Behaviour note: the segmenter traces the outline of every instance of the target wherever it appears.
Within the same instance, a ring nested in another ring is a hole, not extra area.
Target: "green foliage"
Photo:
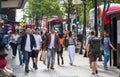
[[[74,13],[76,9],[78,9],[79,15],[80,19],[79,17],[80,22],[83,22],[84,10],[84,6],[83,4],[75,5],[72,4],[72,0],[69,0],[69,4],[67,3],[65,3],[61,6],[65,9],[64,10],[60,10],[59,0],[26,0],[30,3],[29,4],[23,11],[24,11],[24,18],[22,19],[28,18],[26,17],[32,18],[36,17],[41,19],[43,16],[51,16],[56,15],[60,17],[63,17],[65,12],[67,13],[68,11],[68,4],[70,9],[69,11],[70,13]],[[92,8],[94,8],[94,0],[86,0],[86,11],[87,21],[89,17],[89,10]],[[98,0],[98,5],[99,5],[103,4],[103,0]],[[115,3],[120,3],[120,0],[113,0],[111,1]],[[110,2],[111,0],[107,0],[107,2]],[[64,0],[63,0],[64,2],[66,1]]]
[[[93,8],[94,8],[94,0],[86,0],[86,17],[88,21],[89,17],[89,10]],[[83,17],[84,19],[83,15],[84,17],[84,11],[83,13],[84,9],[83,7],[85,6],[82,4],[76,6],[80,8],[79,9],[80,21],[83,22]],[[98,0],[98,6],[103,4],[104,3],[103,0]],[[112,1],[112,2],[116,3],[120,3],[120,0],[112,0]],[[108,0],[107,1],[107,3],[110,2],[111,0]],[[81,22],[81,24],[82,24],[82,23]]]
[[[41,19],[44,17],[42,16],[49,16],[58,15],[56,16],[62,17],[64,13],[62,10],[60,10],[59,4],[59,0],[27,0],[29,4],[25,9],[26,10],[23,10],[25,14],[25,15],[29,15],[25,17],[33,18],[34,20],[34,18]]]

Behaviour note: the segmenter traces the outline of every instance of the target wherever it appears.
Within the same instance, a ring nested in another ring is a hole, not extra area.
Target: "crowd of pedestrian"
[[[15,30],[12,34],[8,34],[7,37],[5,33],[4,36],[3,34],[4,38],[9,39],[5,42],[6,44],[4,45],[10,45],[12,49],[12,56],[13,60],[15,57],[16,59],[17,51],[19,55],[19,59],[20,65],[26,64],[25,65],[25,72],[28,73],[29,73],[29,66],[30,58],[32,58],[33,67],[36,71],[39,68],[37,64],[38,64],[38,56],[40,52],[40,51],[45,52],[47,52],[46,60],[44,61],[47,65],[47,69],[55,70],[53,69],[55,69],[54,64],[55,66],[55,61],[56,55],[57,53],[57,61],[58,65],[62,65],[64,64],[64,60],[63,56],[64,52],[64,48],[68,51],[69,57],[69,64],[72,65],[74,64],[75,54],[75,48],[77,45],[78,40],[80,43],[82,40],[82,36],[80,32],[77,38],[75,37],[73,32],[66,32],[66,31],[63,33],[58,32],[58,33],[55,32],[55,28],[53,26],[49,32],[44,33],[38,28],[37,28],[34,30],[33,30],[29,27],[28,27],[23,31],[19,30]],[[85,56],[89,57],[90,65],[90,66],[92,70],[92,74],[97,74],[98,72],[97,66],[97,62],[96,62],[99,52],[102,52],[103,50],[104,56],[104,69],[107,70],[108,70],[107,62],[108,62],[110,55],[110,47],[114,50],[115,50],[114,46],[111,43],[109,37],[107,37],[107,33],[105,32],[104,31],[104,36],[103,38],[99,38],[95,36],[95,32],[91,30],[90,35],[87,39],[86,46],[86,54]],[[6,62],[6,58],[4,57],[0,58],[0,68],[4,68],[7,64],[2,67],[1,66],[1,61],[3,58]],[[94,41],[96,41],[96,39],[99,45],[98,47],[98,45],[94,45]],[[0,26],[0,34],[2,34],[2,29]],[[1,53],[1,48],[0,51]],[[0,41],[2,41],[1,39]],[[2,40],[2,37],[1,38]],[[96,49],[97,48],[99,49]]]

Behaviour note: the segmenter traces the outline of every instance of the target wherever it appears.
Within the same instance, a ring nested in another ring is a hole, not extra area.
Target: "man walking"
[[[109,37],[108,37],[106,32],[103,32],[103,35],[104,37],[102,38],[102,49],[104,54],[104,68],[105,70],[108,70],[107,62],[108,63],[110,57],[110,50],[112,48],[113,50],[116,50],[112,44]],[[110,47],[112,47],[110,48]]]
[[[28,73],[29,73],[29,62],[31,55],[31,51],[32,53],[33,46],[36,47],[36,43],[34,37],[31,33],[31,28],[28,27],[26,30],[26,34],[22,37],[21,44],[21,52],[23,49],[24,53],[24,58],[25,68],[25,72]]]
[[[37,47],[34,47],[32,53],[31,58],[32,56],[33,65],[33,67],[36,71],[38,68],[37,64],[38,60],[38,56],[42,43],[42,39],[40,35],[39,34],[39,29],[37,28],[36,27],[34,36]]]
[[[91,31],[91,36],[89,40],[88,39],[87,50],[87,55],[89,55],[90,62],[92,70],[92,74],[97,74],[98,73],[97,68],[97,63],[96,62],[98,54],[100,51],[100,40],[96,37],[95,36],[95,32],[93,31]]]
[[[59,38],[57,34],[55,34],[54,27],[51,28],[51,33],[47,35],[47,37],[45,43],[45,49],[47,49],[47,61],[48,59],[47,68],[50,69],[48,68],[53,69],[54,69],[55,57],[56,51],[58,51],[60,47]],[[50,63],[50,61],[51,61],[51,62]]]

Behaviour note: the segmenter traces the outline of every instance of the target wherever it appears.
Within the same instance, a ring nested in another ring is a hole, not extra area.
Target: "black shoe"
[[[68,63],[72,66],[74,64],[70,63]]]
[[[92,72],[91,74],[95,75],[96,74]]]
[[[58,65],[60,65],[59,58],[58,60]]]
[[[36,63],[34,68],[35,68],[36,71],[38,68],[38,67]]]
[[[96,70],[96,74],[98,74],[98,70]]]
[[[49,68],[53,70],[54,70],[54,67]]]
[[[47,69],[49,69],[49,65],[47,65]]]
[[[23,65],[23,63],[20,63],[20,65]]]
[[[61,58],[62,62],[62,66],[64,63],[63,57],[61,57]]]
[[[98,59],[98,61],[104,61],[102,59]]]
[[[29,69],[25,69],[25,73],[29,73]]]
[[[34,69],[36,64],[34,63],[33,63],[33,67]]]
[[[62,61],[62,66],[64,63],[64,61]]]

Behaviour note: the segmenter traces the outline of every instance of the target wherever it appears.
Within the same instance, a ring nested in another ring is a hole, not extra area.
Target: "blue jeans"
[[[24,57],[25,69],[29,69],[29,65],[31,54],[31,52],[25,51],[24,52]]]
[[[110,56],[105,54],[104,55],[104,67],[107,68],[107,64],[109,60]]]
[[[47,52],[47,60],[48,60],[47,64],[48,66],[51,65],[49,66],[54,67],[55,61],[55,57],[56,51],[53,49],[48,49]]]
[[[23,62],[23,50],[21,54],[20,49],[21,48],[18,48],[19,56],[19,60],[21,65]]]

